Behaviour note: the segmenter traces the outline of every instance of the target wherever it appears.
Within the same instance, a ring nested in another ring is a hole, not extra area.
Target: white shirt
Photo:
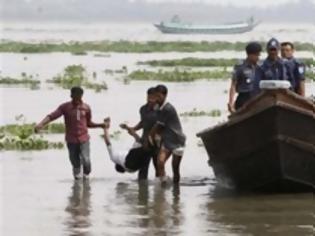
[[[118,152],[113,149],[112,145],[108,145],[107,147],[111,161],[116,164],[121,166],[128,172],[135,172],[132,170],[127,169],[125,165],[127,154],[128,154],[130,150],[124,150],[118,151]],[[132,147],[131,149],[137,148],[143,146],[140,143],[136,142],[135,142]]]

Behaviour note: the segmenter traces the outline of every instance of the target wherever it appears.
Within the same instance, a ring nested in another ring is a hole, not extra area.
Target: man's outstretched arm
[[[51,122],[57,119],[63,115],[63,107],[62,105],[60,106],[53,112],[48,115],[40,122],[35,126],[35,129],[34,127],[36,133],[40,131],[40,130],[44,128],[44,126],[45,126]]]
[[[104,129],[104,140],[106,145],[109,146],[111,145],[109,133],[110,122],[110,118],[105,118],[104,121],[103,125]]]
[[[89,113],[87,115],[87,127],[90,128],[105,128],[105,127],[104,123],[97,123],[93,122],[91,116],[92,118],[91,111],[89,111]]]
[[[130,134],[133,138],[134,136],[135,141],[137,142],[141,142],[141,138],[140,137],[133,128],[128,127],[126,124],[121,124],[120,127],[128,132],[128,134]]]

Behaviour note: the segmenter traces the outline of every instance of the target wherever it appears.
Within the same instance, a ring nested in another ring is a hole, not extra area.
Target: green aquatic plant
[[[0,139],[0,151],[18,150],[20,151],[35,150],[56,149],[60,149],[64,148],[64,144],[61,142],[51,142],[42,138],[33,136],[33,135],[26,138],[25,137],[21,138],[16,136],[16,137],[2,135]]]
[[[237,58],[227,59],[221,58],[215,59],[217,58],[199,58],[187,57],[189,58],[175,59],[157,60],[141,61],[136,64],[141,65],[148,65],[156,67],[175,67],[179,66],[190,67],[231,67],[240,62],[244,60],[245,59]],[[315,60],[312,58],[299,58],[299,61],[301,61],[308,67],[309,67],[315,64]]]
[[[85,68],[81,65],[68,65],[64,70],[62,74],[54,78],[53,77],[53,82],[58,84],[64,88],[67,89],[69,89],[74,86],[81,86],[85,80],[86,81],[88,80]]]
[[[9,77],[8,76],[4,77],[0,76],[0,84],[11,85],[19,85],[32,86],[36,86],[40,84],[40,81],[29,77],[25,77],[20,79]]]
[[[145,70],[138,70],[131,72],[128,76],[129,79],[134,80],[152,80],[156,81],[177,82],[191,82],[196,80],[205,79],[226,79],[230,78],[230,72],[223,70],[201,71],[196,71],[180,70],[176,68],[174,70],[170,71],[159,70],[158,72]]]
[[[95,56],[93,57],[103,57],[108,58],[112,56],[110,54],[106,54],[98,53],[93,55]]]
[[[238,42],[216,41],[211,42],[207,41],[194,42],[190,41],[168,41],[164,42],[156,41],[139,42],[122,40],[120,41],[100,41],[80,42],[58,43],[49,43],[45,42],[37,43],[32,43],[12,41],[4,41],[0,42],[0,52],[30,53],[42,53],[61,52],[80,53],[88,51],[101,52],[137,53],[164,52],[214,52],[226,50],[243,51],[248,42]],[[296,49],[300,51],[314,51],[315,47],[312,43],[298,42],[294,42]],[[265,46],[266,42],[260,42]]]
[[[305,75],[306,79],[310,80],[315,81],[315,71],[309,70],[307,70]]]
[[[97,92],[108,89],[107,85],[105,82],[101,83],[97,83],[91,82],[88,78],[88,76],[85,68],[81,65],[70,65],[66,67],[62,73],[52,79],[50,82],[57,84],[66,89],[70,89],[74,86],[80,86],[84,87],[88,89],[93,89]],[[96,72],[92,75],[95,79],[96,77]]]
[[[35,123],[29,124],[31,123],[26,123],[26,117],[22,114],[15,116],[15,120],[20,124],[12,124],[0,126],[0,150],[22,150],[20,151],[29,150],[33,150],[56,149],[60,149],[64,147],[64,144],[61,142],[51,142],[45,139],[40,135],[35,134],[34,131]],[[64,133],[64,124],[52,123],[46,127],[47,133]]]
[[[72,55],[79,56],[84,56],[88,54],[86,51],[74,51],[76,52],[71,52]]]
[[[196,58],[188,57],[190,58],[174,59],[160,60],[156,60],[142,61],[137,63],[137,64],[142,65],[146,65],[164,67],[175,67],[179,66],[192,67],[227,67],[235,65],[238,61],[242,60],[240,59],[214,59]]]
[[[0,133],[7,134],[11,135],[18,136],[21,138],[26,137],[26,138],[32,135],[33,133],[34,128],[36,124],[34,123],[26,123],[22,124],[7,124],[9,125],[0,126]],[[65,132],[65,125],[62,123],[49,123],[43,130],[43,132],[50,134],[60,134]]]
[[[222,113],[219,109],[215,109],[210,111],[207,111],[197,110],[197,108],[195,108],[191,111],[185,112],[180,114],[180,116],[187,117],[197,117],[206,116],[215,117],[219,117],[223,114]]]

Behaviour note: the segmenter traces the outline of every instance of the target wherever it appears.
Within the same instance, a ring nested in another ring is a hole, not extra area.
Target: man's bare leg
[[[166,162],[169,158],[171,156],[171,152],[168,150],[162,147],[159,153],[157,163],[157,168],[158,176],[162,181],[165,176],[165,164]]]
[[[175,155],[173,154],[172,162],[173,178],[173,183],[178,184],[180,180],[180,165],[182,158],[182,156]]]

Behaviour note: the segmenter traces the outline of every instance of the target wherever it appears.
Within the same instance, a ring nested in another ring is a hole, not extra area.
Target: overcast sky
[[[267,7],[273,5],[277,5],[289,2],[297,2],[298,0],[249,0],[145,0],[148,2],[156,3],[167,2],[190,3],[197,3],[195,4],[202,3],[212,4],[219,5],[225,5],[244,6],[252,6]],[[129,0],[134,2],[138,0],[136,0]]]
[[[184,19],[196,22],[216,22],[242,20],[252,16],[264,21],[301,22],[315,22],[315,0],[0,0],[0,18],[4,20],[25,21],[29,20],[34,21],[81,21],[79,22],[107,21],[124,22],[122,21],[150,22],[154,21],[167,20],[175,14],[179,14]]]
[[[300,1],[298,0],[145,0],[146,2],[155,3],[168,3],[172,2],[183,3],[194,3],[198,4],[202,3],[218,5],[224,5],[243,6],[247,6],[251,7],[253,6],[262,7],[264,8],[276,5],[280,5],[286,3],[296,3]],[[140,0],[128,0],[131,2],[135,2]],[[315,0],[311,0],[311,1],[315,3]]]

